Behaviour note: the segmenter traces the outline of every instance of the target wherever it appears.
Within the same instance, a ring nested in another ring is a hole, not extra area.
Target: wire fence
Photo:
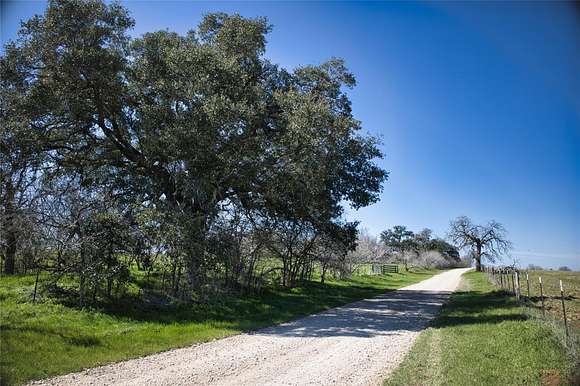
[[[534,313],[545,321],[560,325],[563,329],[565,336],[565,344],[570,348],[576,349],[580,343],[579,337],[570,324],[568,309],[569,309],[569,301],[573,296],[566,296],[566,287],[561,279],[556,279],[559,283],[559,294],[555,295],[553,294],[547,295],[545,290],[546,286],[546,282],[541,275],[537,275],[537,283],[533,284],[532,281],[536,278],[532,278],[529,271],[511,267],[484,266],[483,270],[491,282],[502,289],[507,295],[515,297],[516,301],[525,306],[529,309],[539,311]],[[547,312],[546,299],[554,300],[557,296],[562,312]],[[547,280],[555,280],[551,278]]]

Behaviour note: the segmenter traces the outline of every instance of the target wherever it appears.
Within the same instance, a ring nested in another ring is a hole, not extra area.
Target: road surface
[[[165,352],[37,382],[34,384],[83,385],[309,385],[380,385],[384,379],[401,361],[419,334],[436,314],[451,292],[457,288],[461,275],[468,269],[454,269],[434,276],[419,283],[369,299],[349,304],[288,323],[211,342]]]

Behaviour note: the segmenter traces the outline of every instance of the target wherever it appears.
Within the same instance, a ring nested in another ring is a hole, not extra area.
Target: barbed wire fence
[[[515,297],[516,301],[526,307],[531,315],[558,327],[558,330],[563,331],[565,345],[570,349],[574,356],[578,356],[578,347],[580,347],[580,338],[570,325],[566,292],[566,287],[561,279],[555,279],[559,281],[559,295],[547,295],[545,289],[546,282],[541,275],[537,275],[537,285],[531,285],[533,279],[530,274],[530,270],[522,270],[512,266],[484,266],[483,270],[490,282],[495,285],[501,288],[506,295]],[[546,301],[547,298],[554,300],[558,296],[561,309],[561,318],[551,312],[547,312]]]

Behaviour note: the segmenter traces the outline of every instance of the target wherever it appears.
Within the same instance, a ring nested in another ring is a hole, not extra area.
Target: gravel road
[[[288,323],[199,345],[178,349],[37,382],[34,384],[67,385],[291,385],[380,385],[388,373],[398,365],[419,334],[436,314],[451,292],[455,290],[465,269],[454,269],[437,275],[419,283],[369,299],[353,303]]]

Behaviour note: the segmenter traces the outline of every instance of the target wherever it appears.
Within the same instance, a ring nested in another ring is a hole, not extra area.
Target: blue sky
[[[385,157],[380,164],[391,173],[379,203],[356,212],[349,210],[348,218],[359,220],[373,234],[397,224],[404,224],[416,231],[427,226],[443,237],[451,219],[460,215],[470,216],[476,223],[495,219],[505,225],[515,246],[513,254],[523,266],[531,263],[552,267],[567,265],[580,270],[580,8],[564,2],[442,2],[438,3],[384,2],[303,2],[244,2],[124,1],[136,20],[135,35],[154,30],[167,29],[183,33],[197,25],[203,14],[214,11],[237,12],[245,16],[267,16],[274,28],[268,39],[267,58],[288,68],[304,64],[319,64],[332,57],[342,57],[356,77],[359,85],[350,92],[355,116],[362,121],[364,130],[382,138]],[[20,20],[42,12],[46,2],[4,1],[2,5],[1,33],[3,42],[14,37]]]

